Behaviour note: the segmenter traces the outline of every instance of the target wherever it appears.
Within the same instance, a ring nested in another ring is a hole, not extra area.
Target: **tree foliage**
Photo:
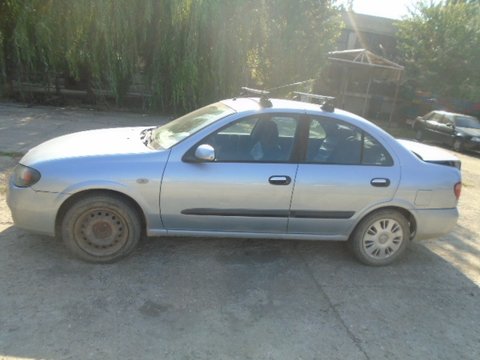
[[[421,1],[416,4],[407,19],[399,23],[398,40],[399,49],[405,61],[407,73],[410,79],[415,79],[419,87],[429,91],[436,95],[459,99],[476,100],[480,98],[480,45],[480,5],[478,1],[458,0],[447,0],[439,3]]]
[[[222,97],[235,95],[243,85],[269,87],[314,77],[319,73],[329,50],[333,48],[340,29],[340,18],[332,0],[135,0],[0,0],[0,83],[7,84],[15,79],[51,82],[59,75],[72,77],[87,84],[88,90],[109,89],[120,103],[138,77],[151,94],[150,105],[162,109],[186,110]]]

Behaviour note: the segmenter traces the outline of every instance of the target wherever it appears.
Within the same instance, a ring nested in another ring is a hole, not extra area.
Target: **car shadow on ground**
[[[165,238],[144,240],[133,255],[114,264],[94,265],[71,258],[61,242],[51,238],[33,235],[10,227],[0,233],[0,313],[2,326],[0,332],[0,357],[51,358],[193,358],[200,359],[223,358],[318,358],[320,353],[326,358],[420,358],[425,359],[478,358],[480,333],[478,328],[480,289],[464,274],[424,245],[413,242],[403,258],[391,266],[377,268],[362,265],[355,261],[345,243],[297,241]],[[465,229],[452,233],[454,242],[462,242]]]

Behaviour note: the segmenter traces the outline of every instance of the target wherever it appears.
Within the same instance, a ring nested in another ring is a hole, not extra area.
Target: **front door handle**
[[[371,180],[370,184],[375,187],[388,187],[390,184],[390,180],[386,178],[375,178]]]
[[[269,178],[269,183],[273,185],[289,185],[291,182],[291,178],[288,176],[278,175],[274,175]]]

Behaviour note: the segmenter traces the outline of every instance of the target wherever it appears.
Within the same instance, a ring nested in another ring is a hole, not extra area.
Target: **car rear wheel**
[[[115,261],[131,253],[140,240],[141,234],[141,224],[138,214],[128,203],[118,196],[105,194],[85,197],[76,202],[66,212],[61,225],[61,236],[68,249],[79,258],[93,263],[107,263]]]
[[[353,251],[358,260],[367,265],[380,266],[387,265],[395,261],[405,251],[409,238],[409,225],[407,220],[400,212],[393,210],[380,210],[369,215],[362,220],[355,230],[350,240]]]
[[[462,152],[464,148],[464,145],[462,140],[457,138],[453,141],[453,145],[452,146],[454,150],[458,152]]]

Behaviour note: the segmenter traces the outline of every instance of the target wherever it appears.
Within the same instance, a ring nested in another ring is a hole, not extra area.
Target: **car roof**
[[[361,128],[377,139],[383,139],[382,144],[395,154],[396,157],[401,156],[403,162],[408,158],[415,161],[419,161],[417,156],[403,144],[399,142],[391,135],[379,126],[360,116],[350,112],[336,108],[331,111],[323,110],[321,105],[317,104],[291,100],[268,98],[272,105],[268,107],[263,107],[260,103],[260,98],[256,97],[241,97],[223,100],[220,102],[230,107],[238,113],[245,112],[254,112],[262,110],[267,113],[276,113],[286,112],[301,113],[332,118],[345,121]]]
[[[237,98],[227,99],[222,101],[222,103],[226,104],[237,112],[256,111],[262,109],[266,112],[301,112],[315,113],[318,115],[332,116],[338,118],[346,117],[349,118],[354,118],[361,121],[367,121],[359,116],[349,112],[336,108],[331,111],[322,109],[322,105],[318,104],[292,100],[271,98],[268,99],[271,105],[272,106],[265,107],[261,105],[261,99],[257,97],[239,97]]]
[[[271,105],[267,109],[278,110],[295,110],[300,111],[309,109],[312,110],[319,110],[321,105],[309,103],[291,100],[281,99],[269,98]],[[267,108],[261,105],[260,100],[262,99],[253,97],[241,97],[224,100],[222,101],[238,112],[253,110],[257,110],[263,108]]]
[[[350,112],[336,108],[332,108],[333,111],[323,109],[322,105],[313,103],[291,100],[271,98],[268,99],[271,106],[265,107],[260,104],[261,99],[257,97],[238,97],[240,98],[235,98],[223,100],[221,102],[230,107],[238,113],[252,112],[261,111],[265,113],[279,113],[283,112],[290,113],[303,113],[318,116],[323,116],[329,118],[333,118],[351,123],[361,127],[365,130],[376,133],[381,132],[391,138],[391,136],[375,124],[360,116]]]
[[[465,114],[450,112],[442,110],[433,110],[432,112],[447,116],[458,116],[469,117],[474,118],[474,116]]]

